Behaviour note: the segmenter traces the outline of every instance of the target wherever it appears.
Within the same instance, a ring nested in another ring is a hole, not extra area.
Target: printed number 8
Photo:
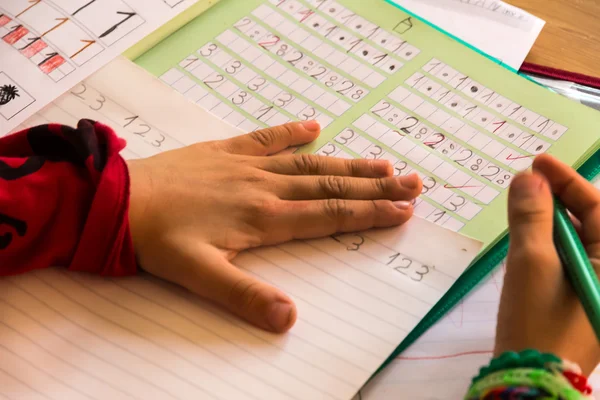
[[[360,89],[359,89],[350,97],[355,100],[359,100],[364,93],[364,91]]]

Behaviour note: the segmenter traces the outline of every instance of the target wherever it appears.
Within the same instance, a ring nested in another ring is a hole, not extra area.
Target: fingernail
[[[274,330],[278,332],[285,330],[289,325],[290,321],[293,316],[293,307],[288,303],[280,302],[276,302],[270,306],[267,316],[267,321]]]
[[[419,183],[419,179],[418,175],[414,174],[411,174],[405,177],[398,177],[396,178],[401,185],[409,189],[414,189],[418,187]]]
[[[371,167],[374,172],[381,175],[386,175],[392,173],[392,170],[390,162],[386,160],[370,160]]]
[[[510,192],[513,196],[522,197],[533,197],[539,194],[546,185],[545,181],[540,175],[536,174],[527,173],[515,177],[512,183]]]
[[[396,208],[403,210],[407,210],[412,206],[411,202],[407,201],[395,201],[393,203]]]
[[[309,121],[305,121],[301,122],[302,126],[307,130],[311,132],[319,132],[320,130],[320,125],[317,120],[313,120]]]

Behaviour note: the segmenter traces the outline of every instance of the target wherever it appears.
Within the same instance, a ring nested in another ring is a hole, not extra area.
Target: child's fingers
[[[264,158],[259,161],[258,167],[262,169],[276,174],[289,175],[330,175],[343,176],[366,177],[380,177],[391,176],[393,172],[391,164],[387,160],[346,159],[308,154],[296,155],[279,156]]]
[[[355,232],[373,228],[382,228],[400,225],[409,220],[413,213],[413,207],[410,201],[400,201],[394,202],[387,200],[352,200],[331,199],[327,200],[301,201],[287,201],[282,213],[278,217],[278,229],[275,231],[284,233],[275,238],[271,238],[270,242],[278,242],[296,239],[309,239],[323,237],[342,232]]]
[[[511,185],[509,193],[508,212],[509,220],[511,251],[535,260],[538,253],[543,253],[553,248],[553,200],[549,185],[542,175],[535,173],[525,173],[515,177]]]
[[[549,183],[553,192],[561,199],[567,208],[581,223],[583,227],[582,234],[582,239],[585,244],[600,242],[600,192],[593,185],[580,175],[573,169],[551,156],[547,155],[542,155],[537,158],[534,163],[534,170],[544,175]]]
[[[389,200],[412,200],[420,194],[422,187],[419,177],[415,174],[406,177],[372,178],[363,178],[332,176],[294,176],[278,179],[274,192],[283,200],[308,200],[331,199],[370,200],[384,199]]]
[[[317,121],[308,121],[304,122],[294,122],[278,126],[258,130],[251,133],[222,141],[220,144],[222,148],[231,153],[236,154],[256,156],[265,156],[275,154],[291,146],[296,146],[308,143],[316,139],[320,132],[320,127]]]
[[[282,291],[261,281],[250,273],[233,265],[228,261],[223,252],[210,245],[203,244],[199,245],[190,240],[184,243],[180,242],[170,258],[170,271],[177,271],[176,276],[169,276],[169,271],[164,278],[178,283],[199,295],[216,303],[258,327],[277,333],[281,333],[290,329],[295,324],[297,312],[293,301]]]

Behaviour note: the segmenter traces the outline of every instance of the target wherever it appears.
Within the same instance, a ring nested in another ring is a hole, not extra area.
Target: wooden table
[[[523,9],[547,21],[546,25],[526,61],[537,64],[584,74],[600,78],[600,0],[508,0],[507,2]]]

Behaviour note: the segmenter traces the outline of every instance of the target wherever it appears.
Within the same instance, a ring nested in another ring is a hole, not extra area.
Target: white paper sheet
[[[256,329],[181,289],[146,276],[123,279],[104,279],[53,269],[0,280],[0,395],[10,398],[91,399],[350,399],[465,269],[481,248],[480,243],[416,217],[401,228],[350,234],[319,240],[300,241],[242,253],[233,263],[252,275],[279,287],[291,296],[298,306],[298,322],[288,335],[275,335]],[[221,122],[125,59],[117,59],[29,122],[38,123],[49,120],[74,124],[79,117],[101,120],[115,127],[129,140],[127,157],[145,156],[184,144],[233,136],[240,132]]]
[[[394,2],[487,54],[501,61],[515,70],[519,69],[533,46],[546,22],[518,8],[497,0],[479,0],[475,1],[453,0],[391,0]]]
[[[199,1],[211,4],[217,0],[8,0],[0,2],[0,100],[0,135],[4,134],[136,43],[180,13]]]

